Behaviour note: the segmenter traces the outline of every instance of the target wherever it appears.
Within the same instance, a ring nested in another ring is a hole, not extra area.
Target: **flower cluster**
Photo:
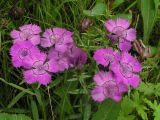
[[[51,73],[55,73],[64,71],[64,70],[69,68],[74,67],[81,69],[86,62],[87,60],[87,56],[86,52],[76,46],[73,41],[73,32],[71,32],[63,28],[57,28],[57,27],[49,29],[46,29],[42,35],[42,37],[40,34],[42,31],[40,27],[36,25],[32,24],[29,24],[19,27],[19,30],[14,30],[11,32],[11,36],[13,39],[13,44],[10,50],[10,54],[12,57],[12,62],[14,67],[23,67],[24,71],[23,72],[24,80],[29,84],[31,84],[37,82],[43,85],[47,85],[51,80]],[[47,50],[42,50],[42,48],[47,48]]]
[[[105,28],[111,33],[108,36],[110,40],[114,43],[119,43],[118,46],[121,51],[129,51],[131,48],[132,47],[131,42],[133,42],[136,38],[136,30],[133,28],[129,28],[130,24],[129,21],[124,19],[119,18],[115,20],[109,20],[105,22]]]
[[[95,74],[94,78],[93,78],[96,84],[96,86],[91,92],[92,97],[95,101],[100,102],[101,102],[108,98],[112,99],[115,101],[119,101],[122,99],[122,95],[126,92],[127,92],[129,87],[135,88],[138,87],[138,86],[140,82],[140,78],[138,74],[141,70],[142,69],[141,65],[138,60],[131,55],[128,51],[131,47],[131,40],[132,41],[135,39],[136,35],[136,31],[133,29],[126,29],[129,27],[129,23],[127,20],[123,19],[119,19],[115,20],[110,20],[106,21],[105,25],[107,29],[112,33],[109,35],[112,41],[119,41],[119,49],[122,51],[115,50],[115,51],[111,48],[107,48],[103,49],[103,48],[96,50],[93,57],[96,62],[101,65],[108,68],[108,71],[101,71]],[[130,46],[130,47],[126,47],[126,46]],[[130,45],[126,45],[129,44],[130,44]]]

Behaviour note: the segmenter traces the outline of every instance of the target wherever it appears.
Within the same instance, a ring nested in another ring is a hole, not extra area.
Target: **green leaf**
[[[33,118],[35,120],[39,120],[39,116],[36,102],[33,100],[31,100],[31,107]]]
[[[147,115],[147,113],[145,112],[147,109],[148,108],[144,105],[144,101],[142,100],[144,100],[144,96],[141,96],[138,91],[137,92],[136,90],[132,96],[133,100],[133,104],[136,109],[137,113],[141,116],[143,120],[148,120]]]
[[[157,0],[141,0],[141,10],[143,21],[143,26],[144,32],[143,39],[146,45],[147,43],[148,45],[148,41],[151,33],[155,24],[156,18],[158,7],[156,4],[159,4],[159,1]]]
[[[122,114],[121,113],[117,120],[135,120],[135,116],[133,115],[129,115],[125,116]]]
[[[144,95],[149,95],[154,94],[154,90],[155,86],[153,84],[149,83],[147,83],[141,82],[141,83],[137,90],[139,90],[139,91],[144,93]]]
[[[25,109],[17,108],[11,108],[7,109],[1,109],[0,112],[5,112],[9,113],[18,114],[30,113],[30,111]]]
[[[120,103],[117,103],[109,99],[107,100],[102,103],[97,111],[93,116],[92,120],[117,120],[118,114],[119,116],[120,108]]]
[[[146,99],[144,99],[144,101],[148,106],[154,110],[154,113],[153,114],[155,118],[153,119],[156,120],[160,120],[160,104],[158,105],[156,100],[155,99],[153,104],[150,100]]]
[[[125,114],[123,115],[127,115],[131,113],[134,108],[133,103],[133,101],[132,100],[127,97],[129,96],[125,96],[122,101],[121,104],[121,111]]]
[[[84,117],[83,120],[89,120],[91,112],[91,104],[87,104],[85,107],[84,113]]]
[[[113,10],[114,9],[120,5],[125,1],[123,0],[114,0],[113,6]]]
[[[160,120],[160,105],[158,105],[155,110],[154,112],[154,116],[155,116],[154,120]]]
[[[155,107],[153,103],[149,100],[145,98],[144,101],[150,108],[155,109]]]
[[[33,120],[31,118],[23,114],[12,114],[4,113],[0,113],[0,120]]]
[[[10,83],[6,81],[2,78],[0,78],[0,81],[4,82],[4,83],[9,85],[17,89],[22,91],[31,95],[35,95],[36,94],[32,92],[28,89],[26,89],[15,84],[11,83]]]
[[[131,13],[129,14],[117,14],[111,17],[112,19],[123,18],[129,20],[131,23],[132,18],[132,14]]]
[[[150,46],[151,50],[151,55],[155,56],[156,55],[159,53],[160,53],[160,48]]]
[[[46,120],[46,108],[45,110],[46,104],[44,104],[45,101],[44,100],[42,95],[44,95],[40,92],[41,91],[36,89],[35,91],[37,100],[39,104],[41,107],[44,119]]]
[[[122,101],[121,104],[121,108],[118,118],[118,120],[129,120],[127,119],[132,120],[136,119],[135,118],[135,116],[129,114],[133,111],[134,107],[133,102],[128,96],[125,96]]]
[[[106,5],[103,3],[97,3],[93,8],[92,10],[83,10],[83,13],[87,16],[99,16],[104,15],[107,9]]]
[[[8,108],[10,108],[19,101],[20,97],[21,99],[25,94],[25,92],[21,92],[15,96],[12,100],[7,107]]]
[[[144,120],[148,120],[147,113],[145,112],[146,108],[145,106],[141,105],[137,107],[136,108],[136,109],[138,113],[142,118]]]
[[[66,112],[67,114],[71,114],[71,113],[73,110],[70,99],[70,94],[69,96],[68,91],[72,90],[76,84],[73,82],[67,82],[67,83],[62,86],[64,87],[60,87],[55,90],[55,94],[56,94],[61,98],[59,102],[59,104],[56,109],[57,109],[57,112],[60,113],[60,119],[64,119]]]

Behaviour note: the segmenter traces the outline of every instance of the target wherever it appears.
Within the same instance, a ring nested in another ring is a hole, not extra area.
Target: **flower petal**
[[[119,102],[122,98],[122,96],[120,95],[116,95],[111,98],[112,99],[117,102]]]
[[[129,41],[133,41],[136,40],[136,30],[132,28],[127,30],[126,29],[126,34],[128,35],[125,35],[125,39]]]
[[[31,70],[25,70],[27,71],[23,71],[24,80],[29,84],[33,84],[33,83],[37,82],[36,75],[32,73],[34,72]]]
[[[42,75],[37,75],[37,80],[40,84],[45,85],[49,84],[51,81],[51,75],[47,73]]]
[[[40,36],[38,35],[33,35],[29,40],[29,42],[30,40],[33,45],[38,45],[40,42]]]
[[[31,28],[34,33],[34,34],[38,34],[43,31],[41,29],[38,25],[32,24],[32,28]]]
[[[97,87],[95,88],[91,91],[91,93],[92,99],[98,102],[100,102],[104,101],[106,97],[105,98],[104,92],[103,94],[104,88],[102,87]]]
[[[93,55],[94,61],[95,59],[97,63],[105,66],[109,66],[107,65],[114,60],[114,53],[112,48],[108,48],[104,49],[103,48],[99,49],[94,52],[94,57]]]
[[[105,22],[105,26],[108,31],[111,32],[112,32],[115,27],[117,26],[115,20],[110,20],[112,19],[108,20]]]
[[[20,31],[14,30],[12,30],[10,34],[10,35],[13,39],[17,39],[19,37]]]
[[[55,47],[56,50],[63,53],[67,51],[68,50],[68,46],[65,44],[56,44]]]
[[[134,75],[134,76],[129,79],[128,78],[129,83],[133,88],[137,88],[139,85],[141,80],[139,76],[138,75]]]
[[[107,72],[101,71],[97,73],[96,73],[94,77],[95,78],[93,78],[96,83],[96,85],[101,86],[108,81],[113,80],[113,76],[112,72]]]
[[[128,86],[126,85],[122,82],[121,81],[118,85],[119,91],[119,93],[123,93],[128,91]]]
[[[47,47],[51,47],[53,45],[50,41],[49,39],[41,38],[41,43],[40,43],[42,47],[46,48]]]
[[[116,22],[115,20],[117,26],[121,27],[125,29],[127,29],[130,25],[129,21],[125,19],[119,18],[117,20],[116,18]]]
[[[132,46],[131,43],[131,42],[121,39],[119,43],[119,49],[122,51],[126,51],[126,52],[130,50]]]
[[[142,67],[139,61],[130,54],[126,52],[123,52],[122,55],[122,60],[120,61],[127,63],[131,65],[133,69],[133,72],[140,72],[142,69]]]
[[[42,74],[39,75],[34,73],[32,69],[31,70],[27,70],[23,72],[24,78],[24,79],[28,84],[32,84],[33,83],[38,82],[43,85],[47,85],[51,80],[51,75],[49,75],[46,71],[46,73],[42,75]]]

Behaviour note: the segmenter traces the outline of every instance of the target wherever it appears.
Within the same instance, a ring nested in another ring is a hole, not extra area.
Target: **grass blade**
[[[0,78],[0,82],[1,80],[2,82],[15,88],[22,91],[31,95],[35,95],[35,93],[34,93],[29,90],[24,88],[12,83],[10,83],[6,81],[2,78]]]
[[[7,108],[11,108],[11,107],[15,105],[13,104],[16,104],[20,98],[22,98],[25,94],[25,92],[20,92],[19,94],[15,96],[7,107]]]

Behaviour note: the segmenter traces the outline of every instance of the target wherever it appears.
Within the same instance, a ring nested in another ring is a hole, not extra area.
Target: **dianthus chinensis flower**
[[[12,62],[15,67],[21,67],[25,68],[24,73],[23,71],[24,79],[28,84],[31,84],[37,82],[41,84],[46,85],[51,81],[51,73],[54,73],[59,72],[59,69],[62,69],[60,68],[64,66],[58,66],[58,62],[53,59],[48,59],[46,54],[42,52],[35,46],[29,41],[22,41],[24,42],[20,42],[13,44],[13,45],[10,50],[10,53],[12,57]]]
[[[129,28],[130,24],[129,21],[121,18],[117,18],[119,19],[113,20],[111,19],[106,21],[105,24],[106,29],[111,33],[108,35],[109,37],[112,41],[113,42],[119,42],[119,45],[118,46],[121,51],[129,51],[131,48],[132,47],[131,42],[133,42],[136,38],[136,30],[133,28]]]
[[[111,48],[102,48],[100,49],[99,49],[94,52],[94,56],[93,57],[94,59],[97,63],[102,65],[106,67],[112,62],[116,59],[119,59],[120,53],[117,51],[113,51],[113,49]]]
[[[22,41],[18,42],[12,45],[12,47],[10,49],[10,54],[12,58],[12,62],[14,67],[21,67],[21,66],[25,68],[26,68],[30,67],[33,63],[33,62],[36,58],[37,54],[41,53],[40,52],[40,50],[29,41]]]
[[[28,25],[24,25],[20,27],[19,26],[19,30],[15,30],[11,31],[11,34],[10,34],[13,39],[14,44],[15,43],[28,40],[29,41],[34,45],[38,45],[40,42],[40,35],[39,35],[41,31],[41,28],[38,26],[34,24],[26,24]]]
[[[59,66],[58,69],[59,67],[59,72],[69,68],[70,67],[76,67],[80,69],[81,69],[86,62],[87,60],[87,55],[85,51],[80,48],[79,48],[74,45],[71,46],[73,47],[69,49],[65,52],[60,52],[55,50],[55,48],[51,48],[49,51],[48,58],[53,60],[57,62],[57,66]]]
[[[73,43],[73,37],[72,39],[73,32],[71,32],[63,28],[50,28],[52,29],[47,29],[43,34],[42,38],[41,39],[41,46],[44,47],[49,47],[54,46],[55,48],[55,50],[62,52],[64,52],[68,50],[71,46]]]
[[[87,54],[84,50],[73,45],[74,46],[70,49],[70,53],[68,59],[69,57],[69,63],[71,67],[75,67],[79,69],[81,69],[83,66],[87,61]]]
[[[96,87],[91,91],[91,95],[93,99],[94,100],[98,102],[101,102],[108,98],[112,99],[117,102],[121,100],[122,96],[122,94],[128,91],[128,87],[122,82],[116,83],[115,77],[114,76],[112,72],[105,72],[101,71],[95,74],[97,75],[94,76],[94,80],[96,83]]]
[[[61,72],[64,71],[64,70],[69,68],[70,66],[68,59],[68,52],[69,50],[65,52],[60,52],[54,49],[56,48],[52,47],[51,47],[48,53],[48,59],[51,60],[55,61],[57,64],[56,63],[57,72]]]
[[[29,84],[31,84],[37,82],[41,84],[46,85],[51,81],[51,73],[55,73],[58,72],[59,68],[59,66],[57,66],[57,62],[51,59],[52,60],[48,60],[47,57],[47,55],[46,54],[41,52],[41,53],[36,56],[37,58],[38,59],[34,59],[32,66],[23,72],[24,78],[25,81]]]
[[[140,82],[140,78],[138,74],[136,73],[139,73],[142,69],[141,65],[137,59],[132,56],[128,53],[127,52],[123,52],[121,53],[121,57],[120,61],[115,60],[115,61],[111,63],[110,70],[112,70],[114,73],[116,77],[117,82],[122,82],[127,85],[129,86],[130,85],[135,88],[138,87],[138,86]]]

